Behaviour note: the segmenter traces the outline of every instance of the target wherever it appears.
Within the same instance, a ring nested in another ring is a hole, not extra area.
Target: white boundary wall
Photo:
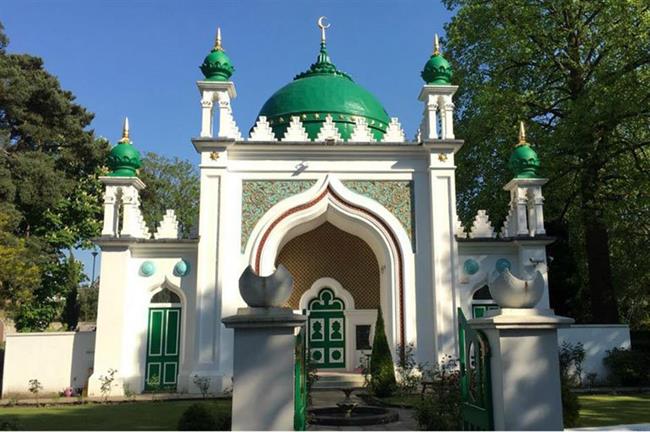
[[[2,387],[2,397],[5,398],[14,393],[23,394],[28,393],[28,380],[37,378],[43,386],[42,393],[60,392],[68,386],[75,388],[84,387],[93,365],[95,338],[95,332],[53,332],[51,333],[31,333],[9,334],[6,339],[4,369]]]
[[[561,347],[562,343],[567,342],[573,344],[582,343],[585,351],[585,358],[583,364],[583,378],[589,373],[597,373],[596,381],[601,382],[607,377],[607,371],[603,364],[602,360],[607,356],[607,351],[616,348],[624,348],[629,349],[631,345],[630,340],[630,331],[628,325],[598,324],[592,324],[586,325],[576,324],[566,328],[562,328],[558,329],[558,346]]]

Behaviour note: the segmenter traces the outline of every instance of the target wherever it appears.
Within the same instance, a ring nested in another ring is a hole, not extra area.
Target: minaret
[[[531,237],[545,234],[543,211],[543,197],[541,188],[549,180],[539,177],[537,171],[541,165],[536,153],[527,142],[524,122],[519,122],[519,132],[518,141],[515,145],[507,166],[513,171],[514,178],[503,188],[511,193],[510,207],[506,237],[524,236]]]
[[[424,142],[432,140],[451,140],[455,139],[453,128],[453,105],[452,98],[458,87],[450,84],[453,74],[450,64],[441,54],[439,39],[436,33],[434,39],[434,48],[431,56],[420,73],[425,83],[418,98],[425,103],[423,118],[420,130],[420,139]]]
[[[149,232],[144,223],[140,209],[139,191],[146,186],[137,176],[141,164],[140,153],[132,144],[129,134],[129,120],[125,118],[122,131],[122,136],[118,143],[111,151],[107,160],[111,172],[106,176],[99,177],[105,186],[104,201],[104,220],[102,232],[102,237],[120,237],[149,238]],[[120,212],[122,216],[121,231],[119,220]]]
[[[235,140],[242,140],[241,135],[232,115],[231,100],[236,97],[235,85],[230,79],[235,69],[231,62],[222,45],[221,30],[218,26],[216,34],[214,46],[210,53],[206,56],[200,68],[206,79],[197,82],[198,87],[201,94],[202,120],[200,138],[213,138],[214,103],[218,103],[219,113],[219,128],[217,132],[217,138],[229,138]]]

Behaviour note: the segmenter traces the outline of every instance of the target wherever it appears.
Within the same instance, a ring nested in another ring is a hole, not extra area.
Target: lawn
[[[601,394],[599,395],[579,395],[579,401],[581,406],[579,423],[581,427],[592,427],[618,425],[623,424],[650,423],[650,394],[618,395]],[[408,407],[416,404],[419,400],[419,396],[408,396],[404,397],[392,396],[381,400],[388,404]]]
[[[103,404],[65,405],[50,407],[0,407],[0,423],[9,420],[15,421],[21,430],[171,430],[176,430],[178,421],[184,410],[197,401],[159,401],[155,402],[138,402]],[[213,400],[204,402],[215,408],[215,412],[229,412],[231,404],[230,400]]]
[[[634,395],[582,395],[578,397],[581,405],[580,416],[580,426],[585,427],[592,427],[623,424],[650,423],[650,394],[638,394]]]

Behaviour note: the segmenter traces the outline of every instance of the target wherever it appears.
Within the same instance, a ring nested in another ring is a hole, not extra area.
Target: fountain
[[[333,389],[342,391],[345,395],[345,398],[336,404],[336,407],[330,406],[331,407],[314,408],[310,410],[310,424],[338,426],[363,426],[389,423],[397,421],[399,417],[397,412],[383,407],[359,405],[351,397],[353,392],[360,389],[359,387],[342,387]]]

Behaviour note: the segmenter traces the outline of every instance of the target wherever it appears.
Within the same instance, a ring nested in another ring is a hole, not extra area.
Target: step
[[[317,371],[318,379],[314,385],[313,389],[335,389],[339,388],[362,387],[364,386],[365,380],[364,376],[358,373],[340,372],[329,372]]]

